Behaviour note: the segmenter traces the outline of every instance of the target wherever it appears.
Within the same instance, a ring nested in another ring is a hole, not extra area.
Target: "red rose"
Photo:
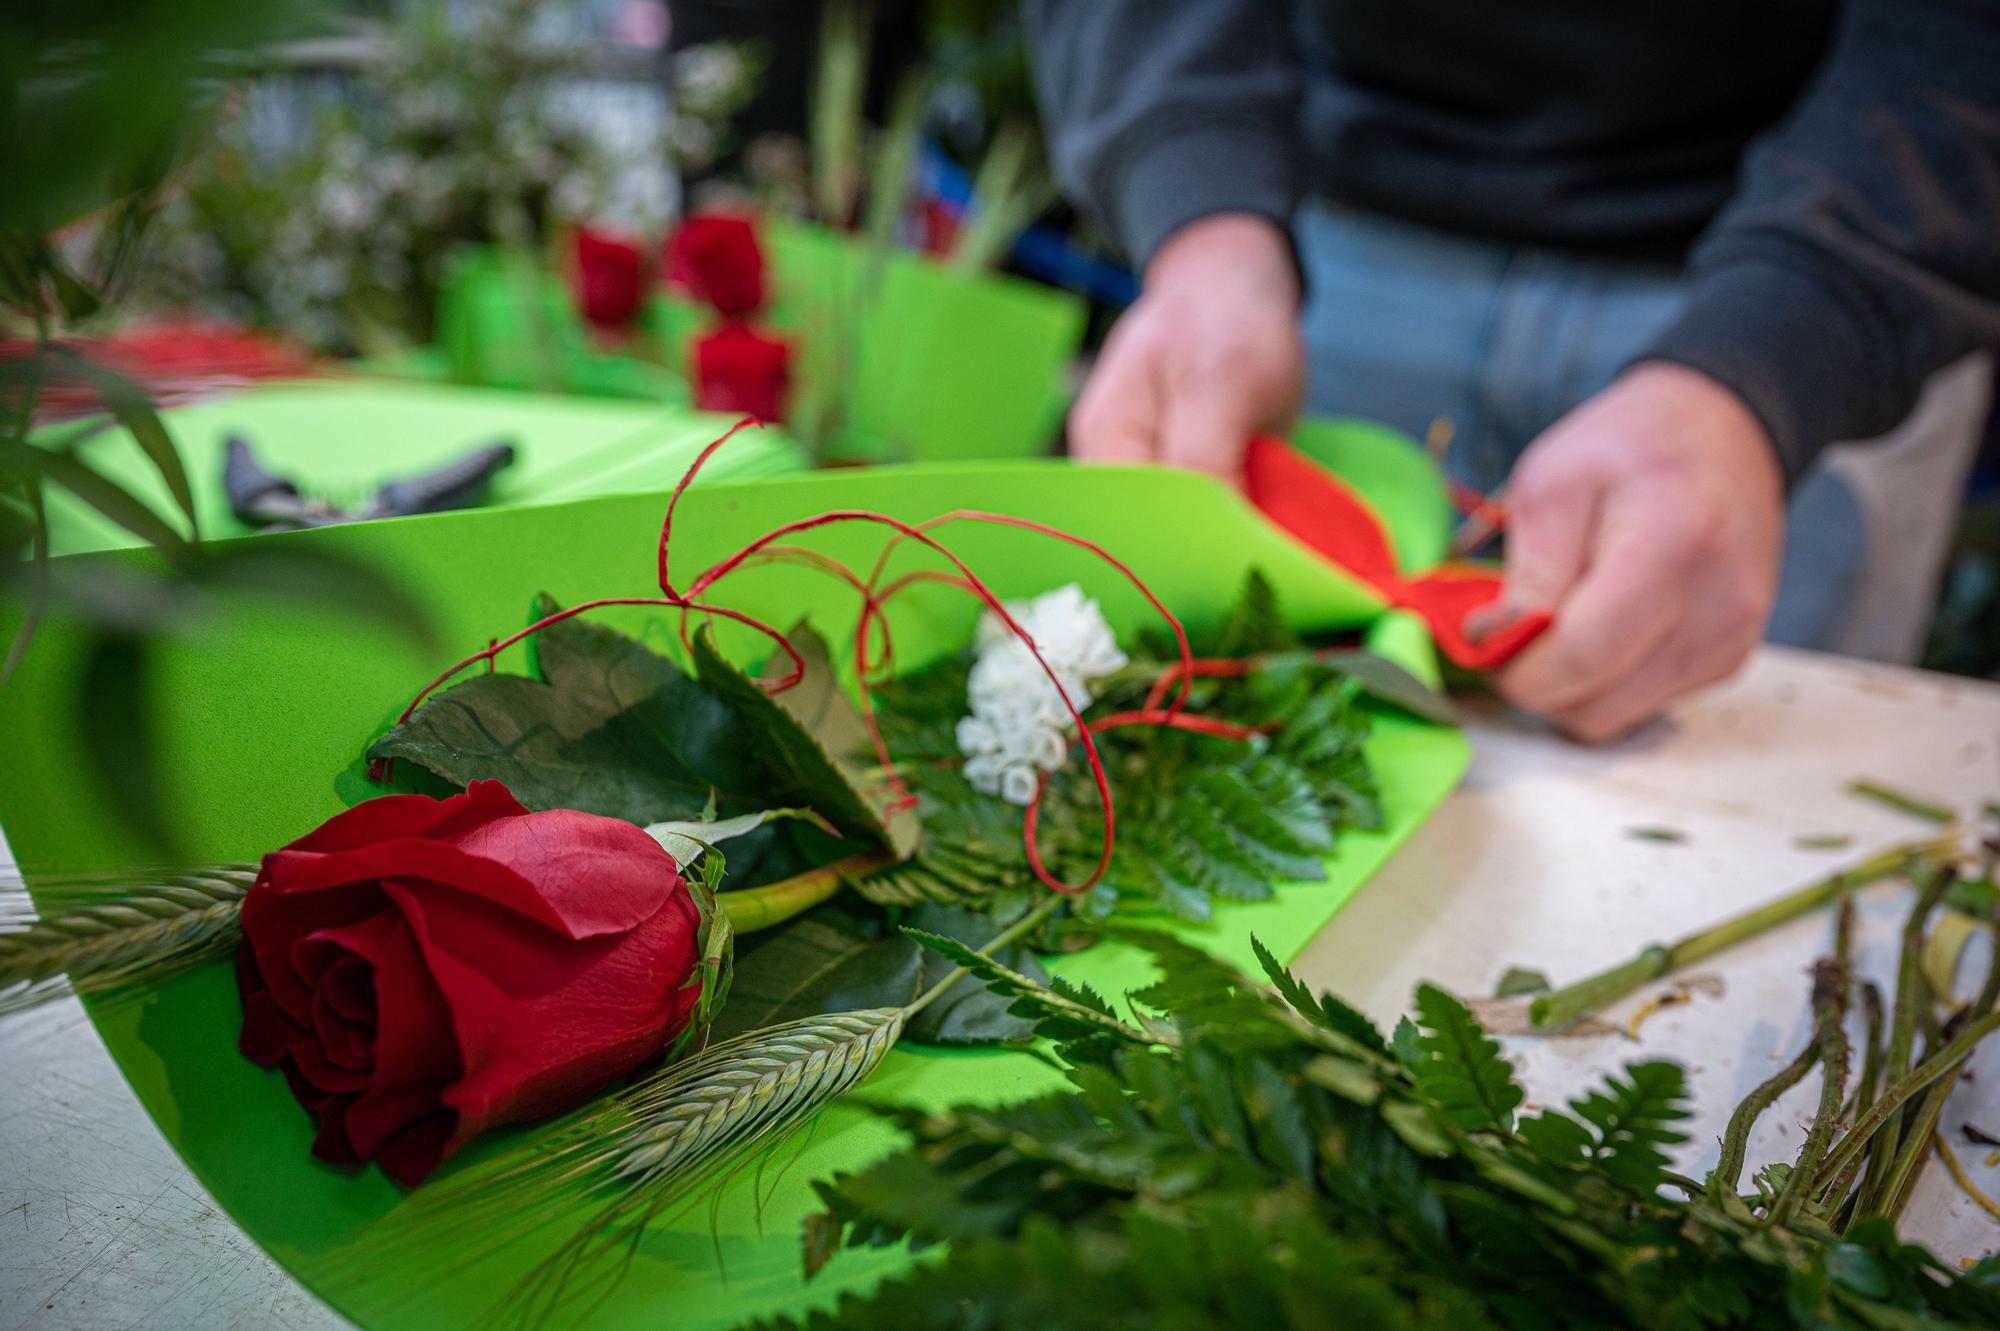
[[[578,227],[574,239],[574,285],[578,304],[586,320],[601,328],[620,328],[632,322],[638,314],[644,285],[642,255],[638,246],[614,235],[587,227]]]
[[[766,297],[764,256],[753,223],[743,216],[724,214],[703,214],[686,219],[667,242],[666,263],[668,280],[685,288],[694,298],[710,305],[727,319],[747,315],[762,306]]]
[[[751,415],[766,421],[781,421],[790,380],[789,367],[791,347],[786,341],[766,336],[739,324],[726,324],[696,340],[693,349],[696,406],[704,410]]]
[[[570,811],[527,812],[499,782],[486,781],[441,802],[422,795],[385,796],[355,806],[265,860],[243,905],[239,976],[245,1007],[241,1052],[264,1066],[282,1065],[299,1100],[319,1121],[314,1153],[338,1164],[378,1159],[388,1175],[412,1186],[487,1127],[559,1113],[661,1054],[688,1023],[699,994],[698,910],[671,857],[640,828],[619,820]]]

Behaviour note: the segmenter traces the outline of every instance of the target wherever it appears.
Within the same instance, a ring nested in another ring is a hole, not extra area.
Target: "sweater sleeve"
[[[1697,368],[1737,392],[1764,423],[1792,480],[1830,443],[1882,434],[1908,414],[1927,376],[1971,351],[2000,344],[2000,4],[1993,0],[1850,0],[1828,59],[1791,114],[1747,153],[1735,197],[1698,241],[1690,261],[1691,293],[1685,309],[1647,355]]]
[[[1056,179],[1066,194],[1118,243],[1140,269],[1170,233],[1204,216],[1237,211],[1265,216],[1287,230],[1299,192],[1300,161],[1296,146],[1299,79],[1288,40],[1288,6],[1267,0],[1025,0],[1030,55]]]

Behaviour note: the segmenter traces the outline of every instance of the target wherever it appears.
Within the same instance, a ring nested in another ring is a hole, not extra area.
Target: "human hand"
[[[1111,463],[1158,462],[1209,472],[1239,484],[1245,442],[1258,433],[1287,433],[1304,397],[1305,359],[1297,322],[1301,292],[1286,238],[1274,223],[1252,214],[1224,214],[1198,220],[1172,234],[1148,264],[1141,296],[1118,321],[1069,419],[1072,453],[1083,461]]]
[[[1697,371],[1667,362],[1639,364],[1546,430],[1521,457],[1509,482],[1507,581],[1498,614],[1536,607],[1554,611],[1554,625],[1494,679],[1502,696],[1590,743],[1616,738],[1655,715],[1675,698],[1734,673],[1756,645],[1775,597],[1782,540],[1783,484],[1773,448],[1758,420],[1733,393]]]

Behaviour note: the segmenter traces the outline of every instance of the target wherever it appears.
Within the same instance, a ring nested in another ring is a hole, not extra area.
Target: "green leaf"
[[[718,651],[706,626],[694,636],[693,651],[696,679],[715,696],[735,708],[764,762],[784,776],[786,790],[812,792],[811,804],[841,826],[862,828],[904,860],[914,852],[921,828],[908,813],[885,817],[879,798],[863,792],[858,771],[832,745],[851,752],[854,736],[865,735],[865,727],[833,676],[824,639],[801,624],[788,637],[804,662],[804,675],[792,688],[775,695]],[[789,662],[781,653],[772,665],[781,667]]]
[[[1367,1017],[1330,992],[1316,996],[1273,956],[1253,934],[1251,944],[1260,964],[1281,996],[1298,1013],[1324,1028],[1351,1039],[1375,1052],[1388,1053],[1388,1047],[1379,1030]]]
[[[931,954],[907,933],[885,928],[874,912],[835,899],[781,926],[739,939],[732,1001],[718,1025],[719,1039],[818,1013],[907,1005],[947,977],[954,965]],[[1022,1041],[1034,1032],[1027,1018],[1009,1013],[1009,998],[976,983],[960,982],[909,1020],[906,1036],[926,1043],[967,1046]],[[908,914],[911,925],[970,949],[984,946],[1011,921],[939,905],[925,905]],[[1000,952],[997,960],[1034,985],[1048,979],[1030,949],[1018,943]]]
[[[683,870],[718,843],[746,835],[774,820],[794,819],[810,823],[833,835],[839,835],[821,816],[809,809],[787,808],[762,810],[725,819],[711,817],[689,820],[671,820],[649,824],[644,830],[657,841]]]
[[[707,812],[726,819],[775,807],[809,807],[828,815],[850,793],[844,784],[815,788],[800,786],[795,769],[767,754],[763,731],[667,659],[613,630],[575,618],[556,623],[538,635],[536,658],[543,679],[504,674],[473,675],[436,695],[371,747],[370,756],[412,760],[456,785],[479,779],[500,779],[530,809],[571,808],[625,819],[643,825],[700,818]],[[554,603],[542,597],[535,606],[537,619],[553,611]]]
[[[1511,966],[1502,976],[1495,989],[1495,997],[1515,997],[1547,992],[1553,986],[1545,974],[1539,970]]]
[[[884,931],[836,898],[778,927],[739,937],[731,1001],[717,1023],[717,1039],[728,1039],[771,1025],[820,1014],[869,1008],[901,1008],[915,999],[925,986],[924,952],[907,939]]]
[[[97,392],[106,409],[129,434],[160,475],[174,501],[188,521],[190,534],[199,539],[193,495],[182,459],[149,395],[139,384],[112,369],[93,363],[74,351],[63,353]]]
[[[1417,990],[1418,1023],[1422,1033],[1418,1043],[1424,1054],[1414,1069],[1419,1090],[1462,1127],[1472,1131],[1510,1132],[1514,1112],[1525,1096],[1514,1080],[1512,1066],[1502,1055],[1500,1045],[1485,1034],[1470,1011],[1454,997],[1426,983]]]
[[[1243,588],[1222,624],[1202,646],[1202,655],[1233,658],[1247,657],[1289,650],[1297,647],[1299,640],[1288,624],[1273,586],[1261,570],[1252,568],[1246,575]]]
[[[141,500],[81,462],[65,454],[32,446],[24,447],[30,464],[42,477],[66,489],[108,519],[149,543],[171,560],[184,559],[188,547],[185,538]]]
[[[1624,1080],[1608,1077],[1605,1088],[1572,1103],[1571,1108],[1597,1131],[1590,1155],[1593,1162],[1616,1185],[1648,1195],[1660,1187],[1670,1157],[1660,1148],[1686,1141],[1686,1136],[1669,1125],[1688,1118],[1684,1072],[1678,1065],[1664,1060],[1627,1064]]]
[[[1417,1025],[1405,1014],[1399,1018],[1392,1032],[1390,1043],[1390,1049],[1395,1058],[1406,1067],[1413,1069],[1423,1060],[1422,1037]]]
[[[1045,984],[992,958],[983,956],[960,940],[906,926],[903,933],[957,965],[964,967],[1000,997],[1013,1000],[1010,1011],[1035,1023],[1039,1035],[1061,1041],[1080,1041],[1107,1038],[1149,1044],[1144,1032],[1117,1019],[1102,998],[1086,987],[1073,986],[1056,976]]]
[[[969,977],[925,1007],[908,1021],[904,1037],[922,1043],[946,1046],[971,1046],[1022,1042],[1034,1036],[1033,1022],[1012,1011],[1008,997]],[[999,917],[993,911],[979,912],[928,902],[907,914],[908,926],[936,935],[952,937],[976,948],[984,948],[1017,917]],[[1018,942],[990,954],[996,961],[1034,983],[1049,983],[1049,977],[1027,941]],[[933,957],[926,960],[923,985],[926,991],[944,980],[951,970]]]
[[[1526,1118],[1519,1123],[1519,1133],[1534,1151],[1549,1163],[1559,1165],[1583,1165],[1597,1141],[1589,1129],[1575,1119],[1556,1110],[1548,1110]]]

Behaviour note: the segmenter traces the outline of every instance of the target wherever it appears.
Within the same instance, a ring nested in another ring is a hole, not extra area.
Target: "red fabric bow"
[[[1466,630],[1467,617],[1498,602],[1504,583],[1499,572],[1478,565],[1445,563],[1413,578],[1401,574],[1386,528],[1366,500],[1324,468],[1284,442],[1267,436],[1252,439],[1246,457],[1246,489],[1251,502],[1271,521],[1325,559],[1381,594],[1393,606],[1410,610],[1424,619],[1440,649],[1456,666],[1476,670],[1493,669],[1508,662],[1549,626],[1553,617],[1545,611],[1526,612],[1474,640]]]

